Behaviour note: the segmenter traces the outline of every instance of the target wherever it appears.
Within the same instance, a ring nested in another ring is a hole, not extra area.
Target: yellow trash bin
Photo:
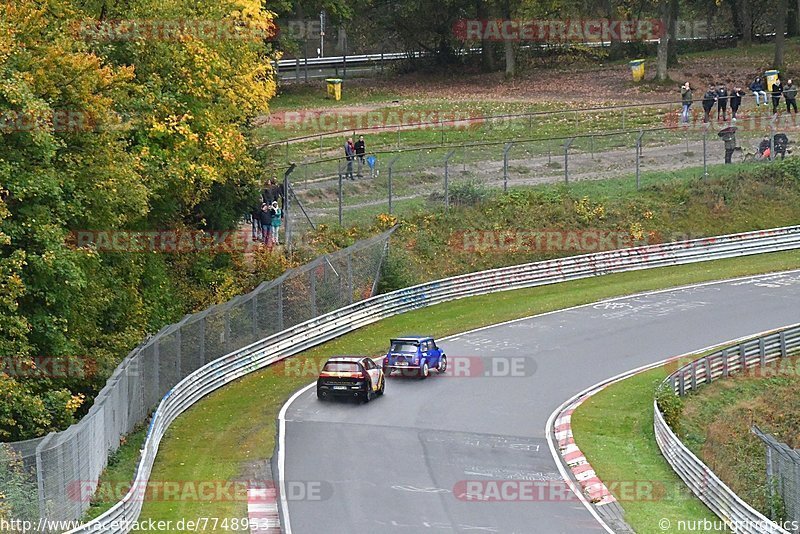
[[[764,72],[765,80],[765,87],[767,91],[771,92],[773,84],[776,82],[780,71],[774,70],[769,70]]]
[[[341,98],[341,94],[342,80],[337,78],[330,78],[326,79],[327,87],[327,97],[339,101]]]
[[[639,82],[644,79],[645,69],[644,65],[645,59],[637,59],[629,62],[634,82]]]

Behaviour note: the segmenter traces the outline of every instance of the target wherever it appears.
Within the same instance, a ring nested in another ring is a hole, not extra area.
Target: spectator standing
[[[252,233],[252,237],[253,241],[257,241],[261,240],[261,203],[256,203],[253,208],[251,214]]]
[[[717,120],[719,121],[720,117],[720,113],[722,116],[722,120],[727,122],[727,108],[729,95],[725,84],[718,84],[717,91]]]
[[[282,221],[283,215],[281,208],[279,206],[277,201],[273,201],[269,211],[271,219],[271,245],[279,245],[279,232]]]
[[[355,155],[355,147],[352,138],[347,138],[347,140],[344,147],[347,165],[346,170],[346,177],[350,179],[350,180],[354,180],[353,173],[353,162]]]
[[[729,127],[724,130],[721,133],[722,140],[724,141],[725,154],[725,158],[724,160],[725,164],[732,164],[732,156],[735,150],[736,146],[735,127]]]
[[[363,135],[360,135],[358,141],[356,141],[354,145],[355,153],[358,161],[357,166],[357,177],[362,179],[362,172],[363,166],[365,162],[365,155],[366,151],[365,147],[365,143]]]
[[[768,105],[767,95],[764,89],[764,85],[761,78],[757,76],[754,80],[750,85],[749,88],[754,95],[756,100],[756,106],[760,105],[760,98],[763,98],[764,102],[764,105]]]
[[[786,103],[787,113],[791,113],[791,109],[793,108],[796,115],[797,113],[797,106],[796,102],[797,92],[797,88],[793,84],[792,78],[787,81],[787,85],[783,87],[783,93]]]
[[[713,84],[710,84],[706,92],[703,97],[702,104],[704,111],[704,118],[703,122],[708,124],[711,111],[717,99],[717,94]]]
[[[783,91],[783,86],[780,77],[777,77],[776,81],[773,84],[771,90],[773,109],[773,114],[777,114],[780,101]]]
[[[261,207],[261,211],[259,219],[261,223],[262,231],[262,237],[264,244],[269,245],[271,238],[271,216],[269,208],[269,204],[263,203]]]
[[[736,115],[742,101],[742,98],[745,94],[740,87],[734,87],[733,91],[730,96],[730,100],[732,116],[732,120],[736,121]]]
[[[692,90],[688,81],[681,87],[682,106],[683,106],[681,118],[681,123],[689,123],[689,111],[692,104],[693,97]]]

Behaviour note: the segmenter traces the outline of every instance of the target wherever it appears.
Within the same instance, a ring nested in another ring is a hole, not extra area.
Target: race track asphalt
[[[319,498],[286,499],[290,533],[385,533],[449,532],[546,533],[602,532],[602,528],[579,501],[548,494],[547,498],[522,501],[486,502],[464,499],[465,481],[519,480],[556,481],[562,480],[545,439],[547,418],[562,402],[585,388],[630,369],[740,337],[800,322],[800,272],[794,271],[616,299],[534,317],[454,336],[441,342],[450,360],[450,372],[424,380],[393,376],[387,380],[386,394],[368,403],[318,401],[313,386],[285,405],[285,433],[281,438],[284,468],[278,475],[287,481],[313,482],[323,489]],[[415,333],[430,333],[423,323]]]

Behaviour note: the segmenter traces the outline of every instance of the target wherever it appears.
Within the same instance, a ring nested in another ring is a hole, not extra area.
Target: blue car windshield
[[[393,352],[397,352],[416,353],[417,351],[418,345],[413,343],[405,342],[393,342],[389,351]]]

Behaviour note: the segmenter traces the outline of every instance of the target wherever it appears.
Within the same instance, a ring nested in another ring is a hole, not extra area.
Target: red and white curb
[[[603,482],[599,479],[591,465],[575,443],[571,428],[571,415],[584,400],[580,399],[570,404],[559,414],[554,423],[554,437],[558,444],[560,454],[580,486],[584,495],[589,502],[597,506],[613,503],[617,501]]]
[[[249,520],[250,532],[254,534],[266,533],[273,534],[281,534],[281,529],[278,511],[277,492],[273,484],[267,484],[268,487],[250,486],[247,491],[248,518]]]

